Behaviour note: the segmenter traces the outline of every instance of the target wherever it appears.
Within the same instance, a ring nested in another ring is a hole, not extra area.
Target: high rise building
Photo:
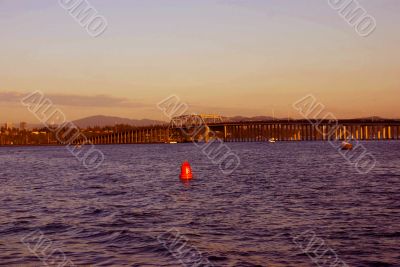
[[[6,130],[11,129],[13,128],[13,124],[10,122],[6,122],[5,125],[5,129],[8,129]]]
[[[22,131],[26,130],[27,128],[27,123],[25,122],[20,122],[20,125],[19,130]]]

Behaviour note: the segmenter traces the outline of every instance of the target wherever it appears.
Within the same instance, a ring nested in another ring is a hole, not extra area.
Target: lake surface
[[[299,235],[304,237],[304,233],[312,233],[349,266],[400,266],[400,141],[362,143],[377,159],[377,166],[369,174],[361,174],[326,142],[230,143],[226,144],[240,157],[241,165],[230,175],[224,175],[219,168],[193,144],[157,145],[122,145],[96,146],[105,154],[105,161],[97,171],[89,171],[63,147],[0,147],[0,266],[44,266],[43,261],[52,266],[57,266],[54,255],[62,255],[76,266],[180,266],[182,262],[157,238],[173,228],[187,239],[187,246],[195,248],[215,266],[317,266],[304,249],[308,243],[299,246]],[[195,177],[188,185],[179,180],[180,166],[185,159],[191,163]],[[36,233],[41,233],[51,249],[45,249],[37,243]],[[328,262],[319,266],[330,266]]]

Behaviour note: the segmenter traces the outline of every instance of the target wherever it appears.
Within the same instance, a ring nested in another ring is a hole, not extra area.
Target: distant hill
[[[268,116],[259,116],[249,117],[239,116],[236,116],[232,117],[225,117],[224,119],[228,121],[236,122],[243,121],[261,121],[268,120],[272,120],[275,118]],[[277,119],[276,117],[275,119]]]
[[[140,119],[140,120],[125,118],[110,116],[96,115],[98,116],[92,116],[73,121],[74,124],[79,127],[82,128],[92,127],[97,126],[101,127],[108,126],[113,126],[117,124],[122,124],[136,126],[144,126],[164,124],[166,123],[165,121],[161,121],[146,119]]]
[[[80,128],[84,128],[97,126],[101,127],[108,126],[113,126],[117,124],[122,124],[136,126],[141,126],[156,125],[168,123],[167,121],[162,121],[146,119],[137,120],[135,119],[124,118],[112,116],[96,115],[97,116],[92,116],[80,119],[73,121],[74,124]],[[267,116],[259,116],[251,117],[237,116],[232,117],[224,117],[224,120],[229,121],[237,122],[242,121],[256,121],[271,120],[274,118]]]
[[[225,117],[223,118],[227,121],[237,122],[244,121],[258,121],[277,120],[295,120],[291,118],[275,118],[268,116],[261,116],[249,117],[239,116],[235,116],[233,117]],[[369,117],[357,118],[345,119],[341,118],[338,120],[353,120],[372,121],[376,121],[395,120],[400,120],[398,119],[390,119],[384,118],[377,116],[373,116]]]
[[[370,117],[358,118],[355,120],[363,120],[374,121],[378,121],[387,120],[387,119],[377,116],[372,116]]]

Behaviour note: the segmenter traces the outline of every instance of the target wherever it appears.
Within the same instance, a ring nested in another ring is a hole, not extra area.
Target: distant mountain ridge
[[[145,126],[165,124],[169,123],[169,121],[165,121],[146,119],[132,119],[113,116],[96,115],[72,121],[75,125],[81,128],[94,127],[99,126],[97,127],[114,126],[117,124],[122,124],[134,126]],[[232,122],[249,121],[259,121],[282,120],[288,120],[288,118],[274,118],[270,116],[257,116],[251,117],[241,116],[237,116],[229,117],[223,117],[224,121]],[[369,117],[364,117],[348,119],[346,120],[353,120],[376,121],[391,120],[400,121],[400,119],[388,119],[377,116],[371,116]],[[27,126],[28,129],[39,128],[45,128],[46,125],[38,123],[28,123]],[[14,127],[19,127],[19,123],[13,123]],[[291,120],[295,120],[297,119],[289,118]]]
[[[92,116],[76,120],[72,122],[77,126],[81,128],[93,127],[97,126],[102,127],[109,126],[113,126],[117,124],[122,124],[134,126],[144,126],[165,124],[169,122],[164,121],[145,119],[141,119],[141,120],[125,118],[113,116],[95,115],[97,116]],[[273,118],[269,116],[256,116],[252,117],[238,116],[232,117],[223,117],[224,120],[233,122],[240,121],[255,121],[272,120]]]
[[[113,116],[95,115],[97,116],[92,116],[76,120],[71,123],[73,123],[77,126],[81,128],[93,127],[98,126],[98,127],[113,126],[117,124],[121,124],[135,126],[141,126],[158,125],[167,123],[166,121],[162,121],[146,119],[139,119],[141,120],[134,119],[124,118]]]
[[[269,120],[273,120],[274,118],[270,116],[257,116],[251,117],[239,116],[235,116],[233,117],[223,117],[228,121],[236,122],[243,121],[260,121]],[[275,119],[277,119],[276,117]]]
[[[147,119],[132,119],[113,116],[96,115],[80,119],[73,121],[75,125],[81,128],[93,127],[98,126],[98,127],[113,126],[117,124],[121,124],[135,126],[145,126],[165,124],[169,123],[168,121],[164,121]],[[281,120],[288,120],[288,118],[276,118],[269,116],[256,116],[252,117],[240,116],[235,116],[231,117],[222,117],[226,121],[234,122],[247,121],[258,121]],[[372,117],[352,119],[355,120],[370,120],[379,121],[384,119],[377,116],[370,116]],[[291,120],[295,119],[289,118]]]

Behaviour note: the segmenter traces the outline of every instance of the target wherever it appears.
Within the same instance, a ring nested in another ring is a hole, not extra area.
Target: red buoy
[[[183,179],[188,180],[193,178],[192,170],[190,164],[187,161],[183,162],[183,163],[181,167],[181,171],[180,178]]]

